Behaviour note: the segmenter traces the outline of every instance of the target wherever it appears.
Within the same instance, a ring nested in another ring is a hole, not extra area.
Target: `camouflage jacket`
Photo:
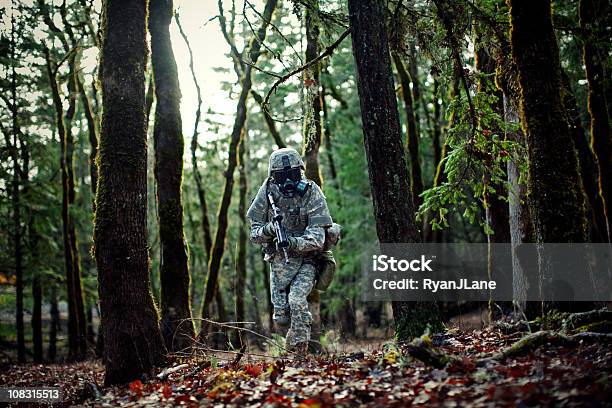
[[[279,190],[278,186],[267,178],[258,191],[247,212],[247,216],[251,222],[250,241],[263,245],[266,256],[266,260],[270,261],[274,257],[276,250],[274,242],[274,236],[269,236],[264,233],[264,227],[272,218],[272,210],[267,200],[267,192],[271,192],[277,205],[281,210],[283,217],[282,222],[289,236],[295,237],[296,247],[288,253],[291,258],[309,258],[324,249],[325,240],[325,228],[332,227],[332,219],[330,215],[324,194],[316,183],[310,180],[306,180],[309,186],[304,196],[285,197]]]

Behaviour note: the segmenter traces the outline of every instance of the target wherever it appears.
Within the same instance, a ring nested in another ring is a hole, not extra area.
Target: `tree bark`
[[[82,294],[81,277],[75,227],[71,212],[71,207],[75,201],[75,190],[73,168],[73,152],[74,146],[72,133],[70,129],[70,125],[76,110],[75,80],[76,64],[74,57],[69,57],[70,69],[68,88],[71,93],[68,108],[65,115],[56,76],[56,71],[51,60],[50,52],[45,46],[46,67],[51,89],[52,98],[55,110],[56,122],[60,146],[60,163],[62,186],[62,218],[64,253],[66,273],[67,297],[69,315],[68,320],[69,359],[82,359],[86,353],[86,329],[84,307]]]
[[[303,156],[305,164],[305,176],[316,183],[319,187],[323,188],[323,179],[319,163],[319,152],[322,139],[323,127],[321,81],[320,63],[316,62],[303,72],[304,92],[304,106],[305,110],[303,124]],[[304,23],[306,34],[306,41],[305,62],[309,63],[317,58],[319,54],[319,27],[318,20],[319,0],[311,0],[310,6],[304,10]],[[320,348],[321,325],[320,304],[320,293],[314,287],[307,298],[310,312],[312,316],[311,329],[311,340],[308,347],[312,352],[318,352]]]
[[[319,150],[321,145],[323,128],[322,111],[322,99],[320,77],[320,63],[315,63],[303,71],[304,93],[304,108],[305,110],[303,124],[303,157],[305,164],[305,176],[316,183],[319,187],[323,188],[323,181],[319,164]],[[310,6],[304,10],[304,22],[306,34],[306,41],[305,62],[308,63],[317,58],[319,53],[319,27],[316,13],[318,12],[319,6],[318,0],[310,0]]]
[[[12,144],[8,134],[6,135],[7,141],[7,146],[12,154],[13,168],[13,172],[11,186],[11,196],[13,215],[13,226],[14,254],[16,285],[16,323],[18,355],[18,362],[24,363],[26,359],[25,352],[24,317],[23,306],[23,294],[24,290],[23,273],[22,230],[21,223],[20,168],[18,157],[18,136],[20,132],[18,118],[17,80],[16,63],[12,64],[10,85],[11,91],[11,126]],[[16,37],[15,18],[13,13],[11,17],[11,39],[10,37],[11,60],[16,62]]]
[[[378,239],[382,243],[400,242],[407,243],[420,243],[420,235],[416,226],[414,209],[402,143],[398,110],[393,81],[382,2],[378,0],[348,0],[349,22],[352,34],[353,52],[357,69],[357,85],[361,109],[364,138]],[[393,309],[396,332],[399,339],[404,340],[412,336],[421,335],[427,324],[432,323],[435,331],[439,326],[439,316],[436,303],[393,302]]]
[[[415,103],[410,85],[412,81],[403,61],[398,55],[394,53],[393,58],[399,78],[406,117],[407,130],[406,147],[408,151],[410,162],[410,181],[411,189],[415,210],[418,210],[423,201],[420,195],[423,191],[423,185],[421,168],[419,156],[419,136],[415,113]]]
[[[280,134],[277,128],[274,120],[269,113],[263,106],[263,98],[256,92],[252,90],[251,94],[256,102],[260,105],[261,112],[264,117],[267,126],[274,141],[279,149],[287,147]]]
[[[329,167],[330,177],[334,184],[336,189],[340,189],[340,182],[334,157],[334,150],[332,140],[332,135],[329,120],[329,115],[326,101],[327,89],[323,84],[321,92],[322,96],[321,99],[322,103],[323,119],[323,126],[324,130],[323,134],[324,138],[325,151]]]
[[[583,127],[575,96],[571,87],[570,81],[565,71],[562,70],[563,94],[563,102],[567,111],[572,138],[578,155],[578,159],[580,166],[581,176],[588,202],[587,210],[589,222],[590,238],[591,242],[608,242],[607,225],[604,205],[598,182],[599,178],[599,172],[596,159],[586,137],[586,133]]]
[[[94,227],[94,249],[98,270],[98,282],[104,343],[105,385],[129,382],[148,372],[164,361],[165,349],[159,326],[159,317],[151,293],[146,220],[147,194],[146,171],[147,143],[147,125],[145,121],[145,76],[147,49],[146,40],[148,0],[106,0],[103,4],[102,44],[100,59],[100,81],[102,85],[103,110],[99,149],[98,170],[97,209]]]
[[[579,174],[579,166],[561,96],[562,84],[558,48],[553,30],[550,1],[530,2],[523,0],[510,0],[511,29],[510,33],[513,58],[516,64],[521,92],[520,107],[523,131],[526,135],[528,156],[530,164],[528,186],[530,197],[530,209],[533,220],[535,240],[539,243],[556,242],[585,242],[587,238],[587,228],[584,191]]]
[[[248,224],[246,219],[248,186],[246,152],[247,148],[247,133],[246,131],[239,146],[239,197],[238,214],[239,218],[238,249],[236,264],[235,295],[235,305],[236,321],[241,322],[245,321],[245,306],[246,270],[247,232]],[[244,344],[244,340],[240,331],[237,332],[240,348]]]
[[[258,31],[257,35],[250,39],[247,53],[250,58],[250,63],[244,69],[242,80],[242,89],[238,101],[235,119],[228,149],[228,162],[225,174],[225,183],[217,217],[217,227],[209,258],[208,273],[201,313],[204,318],[208,316],[208,307],[214,296],[217,286],[218,276],[224,251],[228,225],[228,215],[234,182],[234,171],[237,165],[237,147],[242,138],[247,116],[247,101],[252,85],[252,65],[256,64],[261,52],[261,47],[266,35],[267,28],[277,4],[277,0],[267,0],[263,14],[262,24]]]
[[[61,330],[60,319],[60,315],[58,306],[57,295],[57,286],[54,281],[52,285],[50,297],[50,316],[51,318],[49,332],[49,341],[47,353],[47,357],[49,361],[55,361],[57,354],[57,333]]]
[[[195,335],[190,302],[190,278],[183,226],[182,182],[184,145],[180,107],[180,88],[176,63],[172,47],[169,28],[173,13],[173,0],[150,0],[149,29],[151,36],[151,56],[155,87],[156,103],[154,133],[155,163],[154,172],[157,185],[158,218],[160,242],[161,321],[162,334],[167,348],[173,351],[188,351]]]
[[[193,82],[196,89],[197,97],[197,106],[194,124],[194,128],[190,148],[192,164],[192,168],[201,211],[203,239],[206,255],[208,259],[212,245],[212,241],[210,228],[210,224],[208,216],[208,207],[205,190],[202,181],[201,175],[198,167],[197,152],[199,145],[198,139],[199,135],[198,129],[201,116],[201,107],[202,103],[201,90],[195,71],[194,65],[193,52],[189,41],[180,23],[178,13],[175,18],[183,39],[188,49],[190,60],[189,64]]]
[[[610,72],[606,72],[606,63],[609,59],[607,50],[601,45],[609,41],[609,35],[606,31],[610,23],[605,21],[609,14],[610,3],[605,0],[580,0],[579,10],[580,18],[580,26],[585,34],[583,52],[583,57],[588,83],[588,107],[591,120],[591,144],[597,160],[599,189],[600,194],[603,199],[604,212],[606,219],[606,229],[607,241],[610,242],[612,225],[612,138],[608,104],[612,102],[606,100],[605,89],[605,81],[609,81]]]
[[[529,263],[536,254],[527,253],[520,248],[530,248],[521,244],[534,242],[533,233],[533,224],[529,209],[526,183],[520,181],[521,177],[519,165],[521,158],[519,153],[513,152],[511,159],[507,162],[509,223],[510,229],[510,238],[512,255],[513,293],[514,302],[517,312],[524,313],[533,318],[538,313],[534,303],[527,301],[529,291],[533,291],[537,285],[532,272],[534,265]],[[507,124],[520,124],[519,111],[520,88],[516,65],[511,55],[510,45],[506,37],[502,37],[499,52],[496,58],[498,64],[495,79],[497,87],[502,91],[503,99],[504,119]],[[521,129],[515,132],[506,129],[505,138],[514,142],[526,150],[526,137]]]

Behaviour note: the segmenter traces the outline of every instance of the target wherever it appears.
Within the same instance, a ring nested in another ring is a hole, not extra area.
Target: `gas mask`
[[[283,169],[272,172],[272,176],[274,183],[278,185],[281,192],[284,196],[292,197],[296,194],[302,196],[306,191],[309,185],[301,178],[301,169],[298,167],[291,167],[288,156],[282,156]]]

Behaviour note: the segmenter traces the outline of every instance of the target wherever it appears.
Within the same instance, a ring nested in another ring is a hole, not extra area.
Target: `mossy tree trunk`
[[[533,219],[535,240],[540,243],[553,242],[585,242],[587,238],[585,195],[579,172],[579,165],[568,123],[567,113],[563,105],[561,93],[562,89],[561,72],[558,47],[553,29],[550,0],[537,2],[529,2],[525,0],[510,0],[511,36],[512,55],[516,64],[521,92],[520,104],[521,122],[527,141],[527,148],[529,163],[529,176],[528,183],[531,215]]]
[[[415,103],[410,85],[412,80],[401,57],[393,52],[393,58],[398,75],[401,87],[401,91],[406,117],[407,132],[406,143],[406,148],[408,152],[410,172],[410,182],[412,195],[415,209],[419,208],[423,201],[420,195],[423,191],[423,185],[421,168],[419,154],[419,136],[415,113]]]
[[[611,81],[609,68],[605,65],[609,59],[608,55],[609,33],[609,22],[605,19],[610,16],[610,3],[606,0],[580,0],[579,10],[580,18],[580,25],[584,35],[583,59],[588,83],[588,107],[591,120],[591,144],[597,160],[599,191],[603,199],[604,212],[606,219],[606,229],[607,241],[610,242],[612,225],[612,138],[608,104],[612,102],[606,99],[605,83]]]
[[[580,115],[575,96],[571,87],[570,80],[566,72],[562,70],[563,94],[563,102],[567,111],[572,137],[578,156],[583,184],[588,202],[587,213],[589,221],[590,239],[593,242],[608,242],[608,230],[603,200],[599,187],[599,170],[597,165],[597,161],[585,135],[586,133],[581,121]]]
[[[319,164],[319,150],[321,145],[323,128],[322,109],[322,99],[320,77],[320,63],[316,63],[304,70],[303,78],[304,88],[304,104],[303,137],[303,156],[305,164],[305,174],[307,178],[312,180],[322,188],[323,186],[323,181]],[[305,62],[307,63],[318,57],[319,49],[319,26],[317,13],[319,8],[319,4],[318,0],[309,0],[309,6],[304,9],[304,23],[306,35],[306,41]]]
[[[98,283],[104,343],[105,385],[129,382],[145,374],[164,361],[165,349],[159,326],[159,316],[151,294],[146,224],[147,204],[146,158],[147,154],[147,125],[145,121],[145,74],[147,55],[146,33],[148,0],[105,0],[103,4],[102,43],[99,74],[102,87],[103,109],[99,148],[98,167],[99,178],[96,199],[97,208],[94,225],[94,250],[98,271]]]
[[[267,0],[263,13],[262,24],[257,33],[248,43],[246,55],[250,60],[244,69],[241,81],[242,89],[238,99],[235,118],[228,150],[228,161],[225,173],[225,182],[217,216],[216,231],[209,257],[208,274],[205,287],[204,299],[202,303],[201,313],[202,317],[209,317],[209,306],[215,295],[217,288],[219,272],[224,251],[228,225],[228,216],[234,182],[234,172],[238,162],[237,149],[242,138],[247,117],[247,100],[251,90],[253,65],[255,65],[261,54],[262,44],[265,40],[267,28],[277,4],[277,0]]]
[[[348,0],[349,22],[352,33],[353,52],[357,70],[357,85],[361,109],[364,138],[378,239],[382,243],[420,243],[420,236],[415,220],[415,214],[402,142],[397,100],[395,94],[382,0]],[[432,325],[434,330],[440,326],[440,318],[436,303],[392,302],[396,333],[401,340],[420,335],[428,324]]]
[[[324,124],[322,114],[321,72],[320,63],[316,63],[305,69],[303,74],[304,94],[303,147],[303,156],[305,164],[305,176],[323,188],[323,179],[319,161],[319,152],[321,144]],[[305,62],[307,63],[317,58],[319,53],[319,24],[318,20],[319,0],[309,0],[309,6],[304,9],[304,23],[306,35],[306,41]],[[321,333],[320,294],[318,290],[313,288],[307,298],[312,319],[311,328],[311,341],[308,348],[315,353],[320,349],[319,341]]]
[[[529,168],[527,184],[528,205],[533,227],[533,238],[536,243],[579,243],[588,241],[586,197],[580,173],[580,167],[562,95],[563,88],[558,48],[553,28],[550,1],[530,2],[523,0],[510,0],[510,42],[518,79],[521,125],[525,135]],[[538,280],[530,287],[534,287],[540,300],[550,300],[554,298],[553,286],[547,283],[554,280],[552,272],[559,261],[549,251],[547,246],[541,246],[536,252],[524,257],[528,262],[525,266],[533,270],[533,264],[537,258],[537,272],[526,273],[530,281]],[[572,259],[571,265],[563,264],[563,268],[582,268],[586,259]],[[561,305],[543,301],[540,313]],[[536,280],[528,276],[538,273]]]
[[[176,63],[172,47],[169,28],[173,14],[173,0],[150,0],[149,15],[149,29],[151,36],[151,57],[155,86],[156,103],[154,131],[155,164],[154,170],[157,186],[158,218],[160,242],[161,322],[162,333],[168,350],[189,350],[195,334],[190,303],[190,277],[183,226],[182,186],[184,145],[180,107],[180,88]]]

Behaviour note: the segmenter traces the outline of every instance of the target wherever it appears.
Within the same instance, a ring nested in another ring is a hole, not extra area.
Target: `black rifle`
[[[281,211],[276,205],[272,194],[268,193],[267,195],[269,203],[273,211],[273,223],[277,240],[277,246],[283,251],[286,263],[289,263],[288,251],[289,243],[287,233],[284,227],[281,222],[283,218]]]

